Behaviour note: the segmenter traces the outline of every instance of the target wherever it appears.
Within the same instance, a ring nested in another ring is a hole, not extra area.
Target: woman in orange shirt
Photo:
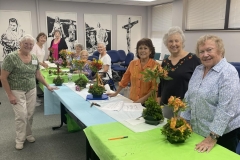
[[[133,102],[140,103],[144,103],[151,94],[153,89],[154,89],[154,82],[144,82],[143,79],[143,74],[140,73],[146,69],[146,68],[150,68],[153,69],[156,65],[160,65],[153,59],[155,54],[155,49],[151,40],[152,39],[144,38],[140,40],[139,40],[137,44],[136,51],[138,59],[131,61],[126,71],[123,76],[121,81],[119,82],[119,86],[116,92],[115,93],[107,94],[111,97],[113,97],[117,95],[121,90],[127,86],[130,81],[131,85],[129,97]]]

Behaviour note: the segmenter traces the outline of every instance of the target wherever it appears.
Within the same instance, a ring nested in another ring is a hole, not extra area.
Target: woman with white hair
[[[161,105],[167,104],[170,97],[170,96],[174,96],[179,97],[183,99],[186,92],[188,88],[188,83],[195,69],[200,63],[200,61],[195,54],[188,52],[183,49],[184,47],[185,37],[182,30],[178,27],[177,26],[175,27],[171,27],[165,35],[164,34],[163,40],[165,45],[168,49],[171,54],[168,58],[164,59],[162,63],[162,67],[167,67],[169,77],[174,78],[171,80],[166,80],[162,79],[159,85],[158,94],[159,99]],[[163,109],[163,113],[164,117],[169,118],[173,117],[173,113],[172,109],[165,105]]]
[[[16,137],[16,144],[15,148],[19,150],[19,149],[23,149],[23,145],[26,139],[30,142],[35,142],[35,138],[33,137],[31,129],[35,107],[36,97],[36,78],[51,91],[55,88],[49,86],[41,74],[39,64],[38,58],[34,55],[30,53],[34,45],[34,38],[30,35],[26,35],[21,38],[20,43],[20,49],[13,52],[6,56],[3,62],[1,72],[1,79],[4,90],[5,89],[6,93],[15,113]]]

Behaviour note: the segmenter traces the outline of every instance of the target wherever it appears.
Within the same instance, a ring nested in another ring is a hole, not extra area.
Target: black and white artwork
[[[19,49],[19,40],[26,34],[31,34],[32,36],[32,31],[31,12],[29,11],[23,11],[5,10],[0,10],[0,23],[1,21],[0,30],[0,61],[3,61],[4,57],[10,53],[18,49]]]
[[[104,42],[107,50],[111,50],[111,41],[112,23],[112,17],[111,15],[103,14],[84,14],[85,32],[85,47],[88,51],[91,56],[96,49],[97,51],[97,43],[100,42]]]
[[[46,12],[46,17],[47,31],[48,35],[47,46],[49,47],[54,36],[53,34],[55,30],[59,30],[61,33],[61,35],[65,40],[68,46],[68,50],[73,51],[74,49],[74,43],[76,43],[78,39],[77,34],[77,13],[65,12]]]
[[[123,50],[127,53],[130,52],[135,53],[135,50],[137,42],[141,39],[141,31],[142,17],[140,16],[119,15],[118,15],[117,18],[117,49],[119,50]]]

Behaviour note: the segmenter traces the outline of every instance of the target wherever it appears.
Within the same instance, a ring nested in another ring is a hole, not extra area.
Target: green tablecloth
[[[50,77],[49,72],[49,71],[45,69],[42,69],[41,72],[45,79],[48,84],[53,84],[53,80],[56,76],[57,78],[57,75],[53,75],[53,73]],[[72,74],[72,78],[73,82],[78,79],[79,75],[80,74]],[[64,79],[64,83],[67,83],[68,81],[68,76],[66,75],[62,75],[60,76]],[[39,86],[42,90],[43,92],[43,84],[39,83]],[[67,68],[63,68],[60,70],[65,71],[70,70]],[[57,69],[49,69],[53,71]]]
[[[207,153],[199,153],[194,150],[195,145],[203,140],[203,137],[193,133],[183,144],[173,144],[169,143],[166,139],[161,133],[159,128],[144,132],[136,133],[133,132],[118,122],[114,122],[116,123],[111,123],[87,127],[84,131],[88,139],[91,146],[95,152],[101,160],[228,160],[226,159],[235,160],[239,160],[240,156],[226,149],[219,145],[216,145],[211,152]],[[117,140],[107,140],[111,137],[128,136],[128,138]]]

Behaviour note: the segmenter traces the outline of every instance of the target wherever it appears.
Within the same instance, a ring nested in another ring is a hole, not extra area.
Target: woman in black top
[[[170,31],[164,35],[163,40],[165,45],[168,49],[171,54],[168,58],[164,59],[162,63],[162,67],[167,67],[169,73],[167,74],[172,78],[174,79],[170,80],[164,80],[162,79],[160,84],[159,85],[158,94],[159,100],[161,105],[167,104],[170,96],[173,96],[180,97],[182,100],[188,88],[188,83],[191,77],[193,72],[195,69],[200,63],[200,61],[195,54],[187,52],[188,51],[183,50],[184,46],[185,37],[182,30],[178,27],[173,27],[168,30]],[[172,109],[165,105],[163,109],[163,113],[164,117],[169,118],[173,117],[173,113]]]

